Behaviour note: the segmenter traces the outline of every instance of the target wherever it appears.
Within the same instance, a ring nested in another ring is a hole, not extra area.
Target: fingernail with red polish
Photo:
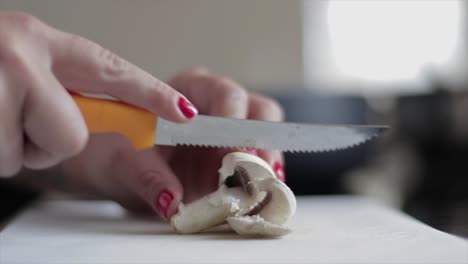
[[[195,117],[198,113],[198,109],[184,97],[180,97],[178,101],[178,106],[180,110],[186,118],[191,119]]]
[[[254,155],[258,155],[258,151],[256,149],[252,148],[246,148],[246,152]]]
[[[284,169],[281,163],[280,162],[276,162],[274,165],[273,169],[278,178],[279,179],[284,182],[285,182],[285,174]]]
[[[172,201],[173,201],[174,197],[174,195],[170,192],[166,190],[164,191],[162,191],[157,198],[156,203],[157,207],[162,214],[163,214],[164,218],[168,219],[168,210]]]

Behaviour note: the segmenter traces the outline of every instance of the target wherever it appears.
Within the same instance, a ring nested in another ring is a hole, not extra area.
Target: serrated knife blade
[[[386,130],[388,126],[372,125],[338,125],[316,124],[306,124],[260,121],[216,117],[199,115],[191,122],[183,124],[174,123],[163,119],[158,120],[156,135],[156,145],[181,145],[215,147],[231,147],[265,149],[274,149],[289,152],[318,152],[342,149],[361,144],[379,135]]]

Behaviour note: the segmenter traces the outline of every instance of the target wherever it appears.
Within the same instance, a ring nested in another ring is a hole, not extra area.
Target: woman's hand
[[[128,140],[117,134],[102,134],[91,136],[90,142],[84,152],[62,164],[59,174],[56,170],[52,178],[35,176],[36,181],[48,180],[53,182],[52,187],[59,187],[68,191],[89,194],[99,197],[116,201],[125,207],[135,211],[152,211],[158,213],[162,218],[167,219],[177,212],[177,208],[181,201],[189,202],[213,191],[217,188],[218,180],[218,172],[223,156],[233,150],[227,149],[192,147],[163,147],[159,146],[139,152],[134,151]],[[195,103],[202,114],[230,117],[276,121],[280,121],[283,117],[282,110],[276,102],[260,95],[250,94],[243,88],[231,80],[211,74],[203,69],[195,69],[176,76],[169,84]],[[274,151],[259,151],[249,150],[264,159],[272,166],[280,179],[284,180],[283,161],[281,153]]]
[[[0,12],[0,176],[13,176],[23,167],[34,169],[42,169],[56,164],[81,152],[87,143],[88,133],[83,119],[69,92],[81,92],[107,94],[133,105],[139,106],[153,112],[166,119],[176,122],[186,122],[197,114],[196,108],[179,93],[166,84],[109,51],[86,39],[72,34],[62,32],[50,27],[28,14],[12,12]]]

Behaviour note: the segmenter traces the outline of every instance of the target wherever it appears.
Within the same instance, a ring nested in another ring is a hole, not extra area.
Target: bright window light
[[[381,0],[377,1],[363,0],[361,1],[330,1],[327,11],[328,25],[331,50],[336,66],[342,75],[358,79],[370,81],[406,81],[421,78],[427,66],[442,66],[449,61],[455,51],[460,31],[461,1],[442,0],[438,1],[432,0],[395,1]]]

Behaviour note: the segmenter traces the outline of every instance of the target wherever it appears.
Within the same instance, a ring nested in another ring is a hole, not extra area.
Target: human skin
[[[203,68],[196,68],[180,73],[166,83],[147,73],[108,50],[82,37],[56,30],[28,14],[12,12],[0,12],[0,146],[0,176],[14,176],[11,181],[44,189],[54,189],[76,194],[86,194],[97,198],[114,200],[130,210],[144,212],[154,212],[166,220],[175,213],[180,203],[194,200],[214,190],[218,179],[217,171],[225,154],[234,150],[228,149],[156,146],[142,151],[135,151],[127,139],[117,134],[102,134],[89,136],[83,119],[69,92],[79,92],[107,94],[127,103],[144,108],[166,119],[179,123],[190,122],[199,113],[209,115],[275,121],[280,121],[284,117],[281,108],[273,99],[257,94],[252,94],[233,80],[214,74]],[[283,157],[279,151],[251,151],[264,159],[273,167],[280,178],[284,180]]]

